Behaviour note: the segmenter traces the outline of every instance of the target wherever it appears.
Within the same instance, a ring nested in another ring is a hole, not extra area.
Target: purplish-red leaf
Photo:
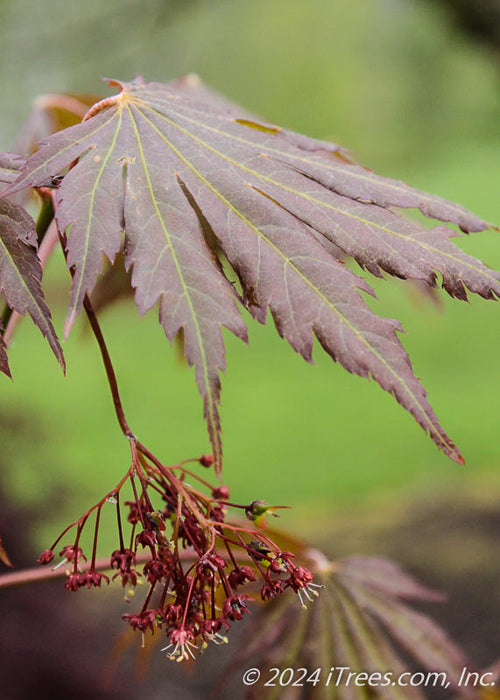
[[[64,368],[63,354],[52,323],[50,311],[46,304],[41,286],[42,270],[36,251],[36,232],[34,222],[22,207],[6,199],[0,198],[0,289],[9,307],[21,314],[28,313],[47,339],[60,364]],[[10,375],[7,362],[5,347],[2,339],[0,346],[0,370]]]
[[[49,184],[55,176],[64,176],[56,195],[56,217],[60,231],[67,236],[68,265],[75,269],[66,335],[80,310],[85,294],[92,292],[105,255],[112,262],[122,246],[141,314],[159,302],[161,322],[170,341],[183,328],[186,358],[195,368],[215,456],[216,470],[220,470],[222,454],[219,417],[220,371],[224,369],[223,326],[244,339],[247,333],[236,304],[241,300],[255,318],[264,323],[269,309],[279,332],[305,360],[311,361],[315,335],[327,353],[351,372],[376,379],[382,387],[396,397],[444,452],[458,463],[464,460],[439,424],[396,333],[403,330],[397,321],[377,317],[366,305],[360,292],[373,293],[367,283],[339,262],[338,249],[378,277],[385,271],[402,278],[414,278],[435,287],[440,273],[443,287],[453,296],[464,299],[468,290],[487,298],[500,298],[500,275],[458,249],[451,240],[459,233],[441,224],[430,228],[402,217],[394,207],[416,207],[426,216],[454,223],[464,231],[479,231],[488,224],[461,207],[356,166],[343,148],[292,133],[257,120],[191,80],[167,85],[140,81],[117,83],[120,93],[93,106],[82,123],[51,136],[31,158],[10,191]],[[241,282],[242,300],[228,280],[216,256],[221,249]]]

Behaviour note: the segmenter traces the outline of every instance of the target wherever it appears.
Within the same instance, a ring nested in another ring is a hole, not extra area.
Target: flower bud
[[[38,559],[38,563],[42,565],[46,565],[50,563],[54,558],[54,553],[52,550],[48,549],[41,553]]]

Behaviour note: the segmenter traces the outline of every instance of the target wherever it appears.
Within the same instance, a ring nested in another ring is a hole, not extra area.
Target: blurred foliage
[[[435,4],[443,7],[450,17],[462,31],[474,39],[489,45],[497,51],[500,47],[500,3],[496,0],[482,0],[478,3],[477,0],[443,0]]]

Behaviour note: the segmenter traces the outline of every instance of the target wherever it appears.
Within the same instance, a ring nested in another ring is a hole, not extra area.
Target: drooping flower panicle
[[[314,585],[309,570],[295,563],[293,553],[283,550],[257,527],[265,527],[265,514],[276,509],[257,499],[248,506],[228,503],[229,489],[223,485],[214,487],[181,464],[167,468],[145,449],[141,451],[132,440],[132,464],[116,488],[64,532],[50,549],[40,554],[39,563],[51,563],[57,543],[72,527],[76,528],[75,541],[62,547],[60,555],[68,566],[65,587],[72,592],[84,587],[97,588],[116,580],[128,591],[142,581],[149,585],[141,610],[137,613],[124,614],[123,618],[134,630],[153,633],[161,629],[167,640],[167,657],[179,661],[192,659],[212,641],[218,645],[227,641],[225,634],[233,622],[243,619],[256,595],[265,601],[291,589],[303,604],[304,596],[310,600]],[[101,510],[107,504],[115,505],[119,545],[112,553],[105,568],[112,570],[110,576],[98,569],[96,557]],[[95,511],[95,519],[92,556],[89,565],[79,544],[82,532]],[[226,521],[230,506],[240,508],[253,525]],[[121,491],[128,483],[133,497],[120,503]],[[209,454],[197,460],[203,466],[210,466]],[[124,522],[130,530],[126,538]]]

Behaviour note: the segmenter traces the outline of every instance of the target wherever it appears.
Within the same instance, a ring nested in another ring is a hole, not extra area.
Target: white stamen
[[[54,571],[58,569],[60,567],[69,562],[67,558],[63,558],[57,565],[52,568],[52,571]]]

